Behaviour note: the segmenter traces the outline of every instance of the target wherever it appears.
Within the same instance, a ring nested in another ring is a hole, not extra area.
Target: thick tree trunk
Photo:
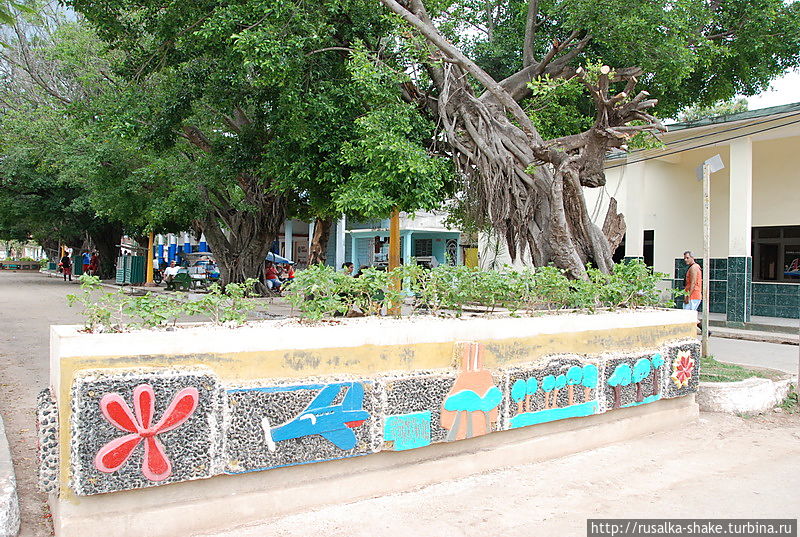
[[[238,211],[232,214],[226,214],[224,231],[216,212],[210,212],[203,220],[198,222],[212,251],[220,272],[220,283],[223,285],[242,282],[249,278],[260,279],[265,259],[271,245],[278,235],[279,229],[286,216],[285,200],[281,197],[265,195],[258,207],[248,211]]]
[[[416,100],[420,106],[431,111],[444,133],[458,170],[465,179],[464,187],[471,215],[479,226],[490,225],[506,241],[512,260],[527,254],[536,267],[553,263],[574,278],[587,279],[585,264],[591,263],[606,273],[612,268],[612,247],[616,247],[620,233],[624,233],[624,221],[614,210],[605,233],[590,220],[581,188],[605,185],[604,160],[608,148],[624,146],[637,132],[666,129],[657,119],[646,111],[658,102],[646,92],[632,93],[642,70],[634,67],[616,70],[604,65],[592,73],[568,67],[592,38],[590,34],[575,31],[563,41],[556,41],[538,63],[534,62],[532,48],[539,3],[530,3],[526,27],[522,70],[498,82],[441,33],[426,10],[423,0],[379,0],[388,8],[416,29],[427,41],[426,53],[433,59],[425,66],[438,94],[434,102],[422,91],[407,93],[427,96]],[[577,77],[585,86],[595,103],[596,113],[594,125],[584,132],[546,141],[538,133],[531,119],[519,102],[529,94],[528,82],[544,75],[556,77]],[[609,94],[611,83],[626,82],[625,89],[617,94]],[[474,81],[483,86],[483,94],[476,94]]]
[[[626,226],[624,217],[622,213],[618,213],[617,200],[613,197],[611,197],[602,229],[603,234],[608,241],[610,249],[612,253],[619,247],[624,237],[626,230]]]
[[[324,219],[317,217],[314,223],[314,231],[309,252],[308,265],[323,264],[326,262],[327,254],[327,246],[330,236],[333,220],[331,219]]]
[[[119,244],[123,233],[123,229],[121,225],[113,224],[107,224],[89,233],[90,237],[99,256],[100,262],[100,272],[99,277],[102,279],[111,279],[115,277],[116,259],[118,251],[117,245]]]

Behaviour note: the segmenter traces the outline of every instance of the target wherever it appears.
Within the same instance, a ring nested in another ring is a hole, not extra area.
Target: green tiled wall
[[[727,289],[727,259],[719,259],[711,258],[710,287],[710,298],[709,311],[713,313],[726,313]],[[684,279],[688,268],[682,257],[675,259],[675,278],[673,281],[672,287],[676,289],[683,289],[684,285]],[[703,259],[697,258],[694,260],[704,269],[704,264]],[[682,298],[679,298],[676,307],[682,307]]]
[[[788,318],[800,318],[800,284],[769,283],[763,282],[755,282],[752,287],[753,291],[753,295],[752,315],[766,316]]]
[[[752,300],[752,257],[729,257],[727,265],[727,322],[744,323],[750,321]]]
[[[750,305],[748,319],[750,315],[800,319],[800,284],[782,283],[752,282],[752,258],[739,257],[727,259],[711,258],[710,311],[716,313],[724,313],[728,315],[728,320],[734,322],[748,322],[735,319],[735,312],[732,314],[728,309],[728,300],[734,308],[739,304],[740,320],[745,309],[740,305],[744,300]],[[675,262],[675,274],[672,286],[677,289],[682,289],[687,268],[682,258],[677,258]],[[740,288],[739,293],[733,292],[729,297],[728,290],[729,281]],[[704,266],[703,259],[697,259],[698,265]],[[740,289],[746,285],[745,291]],[[729,265],[732,269],[729,274]]]

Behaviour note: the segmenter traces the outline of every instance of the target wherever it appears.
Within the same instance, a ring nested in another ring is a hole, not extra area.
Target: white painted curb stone
[[[793,382],[791,378],[775,381],[763,378],[752,378],[741,381],[735,382],[700,382],[697,394],[697,401],[702,411],[735,413],[739,414],[750,413],[762,413],[770,410],[783,401],[788,394],[790,386]]]
[[[20,516],[16,486],[16,482],[11,455],[5,433],[2,417],[0,417],[0,537],[15,537],[19,531],[20,521]]]

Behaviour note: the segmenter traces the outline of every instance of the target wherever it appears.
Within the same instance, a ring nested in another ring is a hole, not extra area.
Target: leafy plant
[[[248,279],[242,284],[230,283],[223,288],[218,283],[210,284],[209,292],[197,300],[184,302],[183,311],[190,316],[202,315],[208,317],[213,324],[219,325],[224,323],[243,324],[247,319],[249,312],[255,309],[255,303],[249,300],[252,295],[251,290],[258,281],[254,279]],[[173,304],[169,303],[168,308]]]

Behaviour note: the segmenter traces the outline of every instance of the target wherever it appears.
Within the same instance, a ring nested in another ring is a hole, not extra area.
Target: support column
[[[175,261],[177,260],[177,238],[175,234],[168,234],[168,262]]]
[[[626,191],[624,213],[626,227],[625,242],[625,259],[643,259],[644,245],[644,196],[645,162],[636,162],[626,166],[624,179]]]
[[[350,238],[351,240],[351,256],[350,261],[354,263],[354,273],[357,273],[362,263],[358,258],[357,243],[357,238],[355,234],[351,232]]]
[[[406,235],[403,236],[403,264],[408,266],[411,262],[412,242],[412,231],[408,231]]]
[[[284,249],[283,256],[287,258],[294,261],[293,256],[293,220],[286,220],[284,224]]]
[[[190,235],[187,231],[183,233],[184,245],[184,254],[192,252],[192,248],[190,240]]]
[[[309,253],[310,255],[311,247],[312,246],[315,224],[313,220],[308,223],[308,247]]]
[[[158,240],[157,253],[157,258],[160,266],[163,261],[165,257],[164,249],[164,236],[160,234],[157,236]],[[160,267],[155,268],[161,268]]]
[[[198,251],[205,252],[205,251],[209,251],[208,245],[204,234],[201,234],[200,242],[199,243],[198,247]]]
[[[750,137],[733,139],[730,144],[729,237],[727,269],[726,308],[727,322],[737,325],[750,321],[752,297],[752,260],[751,245],[752,211],[752,142]]]
[[[345,250],[346,246],[345,241],[345,235],[346,217],[343,215],[338,221],[336,229],[336,238],[335,267],[338,271],[345,262]]]

